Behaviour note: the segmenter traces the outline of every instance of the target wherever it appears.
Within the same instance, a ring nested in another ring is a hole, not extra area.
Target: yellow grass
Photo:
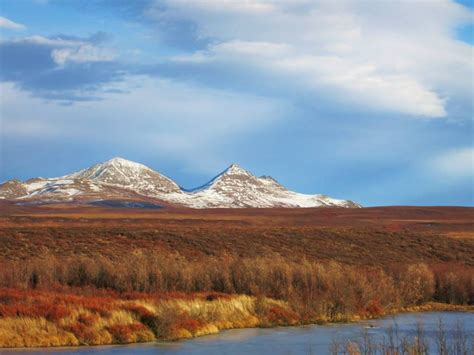
[[[224,329],[264,326],[273,325],[265,316],[266,312],[273,307],[279,307],[284,310],[288,310],[289,306],[285,302],[242,295],[221,297],[210,301],[202,298],[188,299],[121,301],[116,303],[116,307],[140,306],[150,313],[148,320],[132,311],[118,308],[104,316],[78,305],[66,316],[54,322],[49,321],[42,317],[30,317],[0,318],[0,347],[38,347],[92,345],[102,345],[116,343],[148,342],[158,339],[176,339],[193,337],[216,333]]]
[[[441,312],[445,311],[450,312],[448,311],[457,312],[474,312],[474,305],[462,305],[450,304],[435,302],[428,302],[422,305],[407,307],[401,310],[407,312],[427,312],[434,311]]]
[[[54,322],[41,317],[13,317],[0,318],[0,347],[45,347],[58,346],[101,345],[119,343],[146,342],[163,339],[181,339],[217,333],[225,329],[265,326],[303,324],[302,319],[294,318],[288,303],[267,298],[242,295],[236,295],[209,300],[200,297],[183,299],[118,301],[110,313],[102,315],[80,306],[69,305],[75,308],[66,316]],[[474,311],[474,306],[458,306],[431,302],[420,306],[403,308],[399,311]],[[320,321],[356,321],[362,318],[357,315],[335,314],[333,319],[320,319]],[[133,311],[134,307],[141,307],[143,314]]]
[[[54,324],[42,318],[37,318],[20,317],[16,318],[6,318],[0,319],[0,347],[39,347],[62,346],[74,346],[79,345],[78,339],[71,333],[61,329]]]

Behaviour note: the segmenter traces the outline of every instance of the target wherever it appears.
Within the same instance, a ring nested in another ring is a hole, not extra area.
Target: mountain
[[[322,195],[307,195],[294,192],[288,190],[271,177],[267,176],[256,177],[248,171],[236,164],[233,164],[224,171],[206,184],[192,191],[187,201],[187,205],[196,208],[216,207],[224,208],[263,207],[315,207],[330,206],[353,207],[350,201],[332,199]]]
[[[180,193],[181,189],[174,181],[144,165],[117,157],[105,162],[66,176],[63,178],[75,180],[78,179],[91,181],[97,184],[104,184],[116,186],[126,189],[132,190],[140,194],[153,196],[162,193]]]
[[[288,190],[274,179],[268,176],[258,177],[234,163],[207,183],[197,188],[190,190],[183,189],[171,179],[144,165],[120,158],[114,158],[107,161],[77,172],[56,178],[36,178],[25,181],[11,180],[0,185],[0,198],[15,201],[19,203],[36,203],[59,202],[96,203],[100,201],[119,200],[143,201],[148,203],[153,202],[196,208],[235,208],[256,207],[260,208],[283,207],[359,207],[361,206],[349,200],[338,200],[322,195],[307,195]]]
[[[8,181],[0,185],[0,196],[6,199],[13,199],[24,196],[28,194],[28,191],[25,184],[19,180],[15,179]]]

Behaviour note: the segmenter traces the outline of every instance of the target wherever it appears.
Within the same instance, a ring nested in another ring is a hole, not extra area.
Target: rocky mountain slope
[[[72,180],[86,180],[101,185],[110,185],[134,191],[140,194],[151,196],[170,193],[181,193],[180,187],[172,180],[144,165],[126,160],[121,158],[115,158],[103,163],[97,164],[87,169],[82,170],[78,172],[67,175],[64,178]]]
[[[118,200],[122,199],[138,201],[143,200],[160,202],[194,208],[235,208],[256,207],[260,208],[281,207],[322,207],[327,206],[350,207],[361,207],[352,201],[335,199],[322,195],[311,195],[296,193],[285,188],[272,178],[267,176],[257,177],[239,166],[234,164],[203,186],[192,190],[184,190],[171,179],[144,165],[120,158],[114,158],[110,160],[71,174],[56,178],[36,178],[25,181],[11,180],[0,185],[0,198],[16,201],[20,203],[75,202],[95,202],[105,200]]]

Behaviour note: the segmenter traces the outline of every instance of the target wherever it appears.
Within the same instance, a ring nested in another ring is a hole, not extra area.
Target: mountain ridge
[[[170,178],[145,165],[118,157],[106,161],[64,176],[53,178],[35,178],[22,181],[16,179],[10,180],[0,185],[0,199],[19,201],[23,203],[72,202],[95,202],[105,200],[117,200],[121,199],[140,200],[145,199],[173,205],[195,208],[241,208],[254,207],[261,208],[284,207],[362,207],[352,201],[335,199],[322,195],[311,195],[294,192],[287,189],[273,178],[265,175],[258,177],[234,162],[224,170],[206,183],[194,189],[184,189]]]

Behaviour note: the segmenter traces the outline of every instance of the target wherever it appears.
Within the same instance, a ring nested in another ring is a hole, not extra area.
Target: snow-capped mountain
[[[64,176],[64,178],[74,180],[78,179],[92,181],[93,183],[111,185],[134,191],[140,194],[152,196],[164,193],[177,193],[181,192],[180,187],[171,179],[161,174],[142,164],[133,162],[122,158],[114,158],[110,160],[72,174]]]
[[[257,177],[236,164],[232,164],[231,166],[206,184],[192,191],[187,197],[186,205],[196,208],[222,207],[221,208],[231,207],[233,208],[254,207],[309,207],[332,206],[353,207],[350,201],[332,199],[322,195],[307,195],[294,192],[288,190],[271,177],[267,176]]]
[[[295,207],[322,207],[327,206],[350,207],[361,207],[352,201],[333,199],[323,195],[309,195],[297,193],[288,190],[271,177],[267,176],[256,177],[248,171],[235,164],[233,164],[206,184],[198,188],[190,190],[183,190],[179,185],[169,178],[144,165],[120,158],[114,158],[110,160],[71,174],[56,178],[37,178],[24,181],[12,180],[0,185],[0,198],[18,201],[22,203],[63,202],[71,201],[80,203],[95,202],[102,200],[139,200],[154,201],[194,208]]]

